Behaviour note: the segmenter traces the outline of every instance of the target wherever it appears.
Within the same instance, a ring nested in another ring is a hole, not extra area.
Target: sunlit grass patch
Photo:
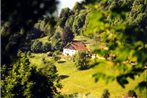
[[[95,82],[95,77],[93,77],[94,74],[98,72],[101,73],[103,73],[107,75],[114,76],[114,77],[120,73],[120,72],[117,68],[113,67],[116,65],[113,62],[105,60],[106,59],[97,59],[96,62],[100,62],[97,65],[89,69],[85,70],[78,70],[75,65],[73,61],[72,62],[72,57],[71,57],[60,55],[62,60],[63,59],[66,61],[62,63],[58,63],[58,62],[53,60],[52,57],[48,57],[46,53],[41,53],[37,54],[32,54],[33,58],[30,58],[31,63],[40,68],[44,66],[44,63],[42,62],[42,58],[44,58],[48,61],[52,61],[54,63],[57,68],[59,76],[63,75],[68,77],[66,77],[59,82],[62,84],[63,88],[59,90],[62,94],[71,94],[75,93],[84,94],[90,93],[94,98],[100,98],[100,97],[102,94],[104,89],[108,89],[110,93],[111,98],[114,97],[122,97],[122,95],[125,95],[130,89],[134,89],[137,84],[143,80],[145,76],[144,76],[145,74],[140,75],[142,76],[136,76],[134,80],[128,78],[129,84],[126,85],[125,88],[122,88],[118,83],[116,80],[108,83],[102,78],[97,82]],[[137,91],[136,91],[139,96],[141,94]]]

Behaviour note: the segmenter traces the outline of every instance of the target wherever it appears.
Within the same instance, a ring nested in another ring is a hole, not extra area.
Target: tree
[[[88,68],[89,58],[88,54],[85,52],[79,52],[75,55],[74,60],[75,64],[78,69],[80,70],[87,69]]]
[[[31,51],[34,52],[41,52],[42,48],[42,42],[41,42],[37,40],[35,40],[32,45],[31,47]]]
[[[67,27],[72,27],[74,20],[75,16],[73,15],[69,16],[69,17],[66,22],[65,25]]]
[[[59,17],[59,23],[60,27],[64,28],[66,21],[70,15],[73,15],[73,13],[69,8],[65,8],[61,10]]]
[[[79,13],[81,9],[84,9],[84,7],[82,6],[83,5],[78,2],[76,2],[73,8],[73,11],[78,14],[79,14]]]
[[[30,0],[32,1],[28,0],[15,0],[11,1],[7,0],[2,0],[2,23],[8,21],[10,22],[11,26],[10,28],[14,30],[14,27],[16,31],[16,28],[25,27],[29,27],[29,26],[31,27],[36,21],[37,20],[41,17],[46,14],[47,11],[48,13],[48,14],[52,15],[52,14],[56,9],[56,4],[59,3],[55,0],[52,1],[48,0],[50,1],[42,0]]]
[[[48,36],[49,38],[52,37],[55,31],[55,27],[56,23],[55,19],[50,19],[49,16],[44,17],[42,20],[37,20],[39,21],[35,24],[35,28],[36,28],[44,32],[44,34]]]
[[[63,42],[65,46],[67,43],[72,41],[74,37],[74,35],[71,29],[69,28],[71,27],[65,27],[61,36]]]
[[[75,32],[78,36],[80,33],[80,31],[84,25],[85,24],[86,14],[81,14],[77,16],[75,16],[75,21],[74,21],[72,26],[73,30],[73,32]]]
[[[57,32],[52,36],[51,41],[52,50],[61,50],[63,46],[62,39],[61,41],[61,36],[59,32]]]
[[[5,68],[6,70],[2,74],[8,73],[8,69],[10,70],[12,66],[11,65],[12,61],[14,63],[15,61],[13,60],[17,59],[17,53],[20,47],[19,48],[20,44],[29,41],[25,39],[27,34],[26,34],[33,26],[36,21],[40,18],[47,13],[52,17],[52,13],[56,10],[57,0],[12,0],[14,1],[6,0],[2,0],[1,6],[2,10],[1,15],[1,27],[4,29],[2,30],[1,31],[2,52],[2,58],[1,62],[2,66],[7,67]],[[11,41],[9,40],[10,36],[16,35],[14,34],[18,34],[18,35],[15,41]],[[4,76],[6,76],[5,74]]]
[[[3,89],[2,90],[2,97],[7,98],[11,97],[12,98],[47,98],[54,98],[54,96],[57,92],[54,83],[58,81],[58,77],[56,73],[57,71],[54,65],[49,63],[47,64],[49,65],[44,67],[46,68],[38,69],[38,71],[35,67],[31,67],[30,63],[27,57],[22,57],[21,59],[16,62],[18,63],[13,64],[12,69],[13,70],[9,70],[9,75],[2,79],[1,83],[2,83],[1,85]]]
[[[42,48],[44,52],[51,51],[51,43],[45,42],[47,43],[43,44]]]
[[[26,40],[28,41],[32,41],[30,40],[35,39],[41,37],[45,35],[44,32],[39,29],[33,28],[32,29],[28,31],[26,35]]]
[[[44,16],[46,12],[52,16],[52,14],[56,9],[56,4],[59,3],[55,0],[51,1],[41,0],[20,0],[15,0],[11,1],[7,0],[2,0],[2,15],[1,20],[2,20],[1,24],[2,28],[4,26],[6,26],[5,23],[6,25],[7,23],[6,33],[5,31],[1,32],[2,34],[1,38],[2,44],[2,49],[3,53],[2,54],[3,56],[2,63],[8,63],[8,55],[4,55],[7,54],[11,55],[16,56],[19,44],[21,44],[18,42],[22,42],[21,43],[25,40],[25,35],[24,31],[21,35],[18,36],[20,37],[14,44],[9,47],[9,49],[5,49],[8,44],[10,43],[9,38],[12,35],[21,31],[19,30],[22,28],[26,31],[27,31],[34,26],[33,25],[38,19],[42,17],[43,14]],[[5,59],[7,59],[7,62],[4,62]],[[15,49],[14,50],[11,48],[15,47]]]
[[[101,98],[110,98],[110,94],[108,90],[106,88],[103,93]]]
[[[100,2],[102,0],[86,0],[82,2],[85,4],[93,4],[97,2]]]

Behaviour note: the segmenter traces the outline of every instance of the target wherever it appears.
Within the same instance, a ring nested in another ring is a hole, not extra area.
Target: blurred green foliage
[[[37,69],[35,67],[31,67],[30,63],[28,58],[24,56],[23,56],[14,64],[13,64],[12,68],[9,72],[7,77],[3,78],[1,81],[1,85],[3,89],[2,90],[2,97],[5,98],[12,97],[19,98],[23,98],[23,97],[27,98],[31,98],[33,97],[38,98],[42,97],[46,98],[49,97],[53,98],[57,92],[56,90],[56,86],[54,85],[55,81],[57,84],[58,79],[58,75],[55,73],[57,72],[56,68],[53,64],[49,63],[48,62],[49,66],[47,65],[45,68]],[[2,71],[4,70],[3,67],[5,66],[2,66]]]

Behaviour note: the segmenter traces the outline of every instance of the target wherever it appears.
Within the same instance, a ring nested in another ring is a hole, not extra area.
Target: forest
[[[147,98],[147,0],[84,0],[82,3],[76,2],[73,8],[63,8],[59,14],[56,13],[57,9],[57,6],[60,2],[56,0],[15,0],[11,1],[7,0],[1,0],[1,26],[0,30],[1,36],[1,81],[0,79],[1,87],[1,97],[4,98]],[[75,41],[80,41],[88,51],[77,51],[74,56],[64,55],[63,51],[68,46],[72,45]]]

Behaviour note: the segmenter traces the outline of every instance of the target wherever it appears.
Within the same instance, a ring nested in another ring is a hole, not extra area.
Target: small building
[[[76,52],[81,51],[89,52],[89,50],[84,43],[85,42],[75,40],[65,46],[63,49],[63,54],[67,56],[67,55],[72,56],[76,54]]]

